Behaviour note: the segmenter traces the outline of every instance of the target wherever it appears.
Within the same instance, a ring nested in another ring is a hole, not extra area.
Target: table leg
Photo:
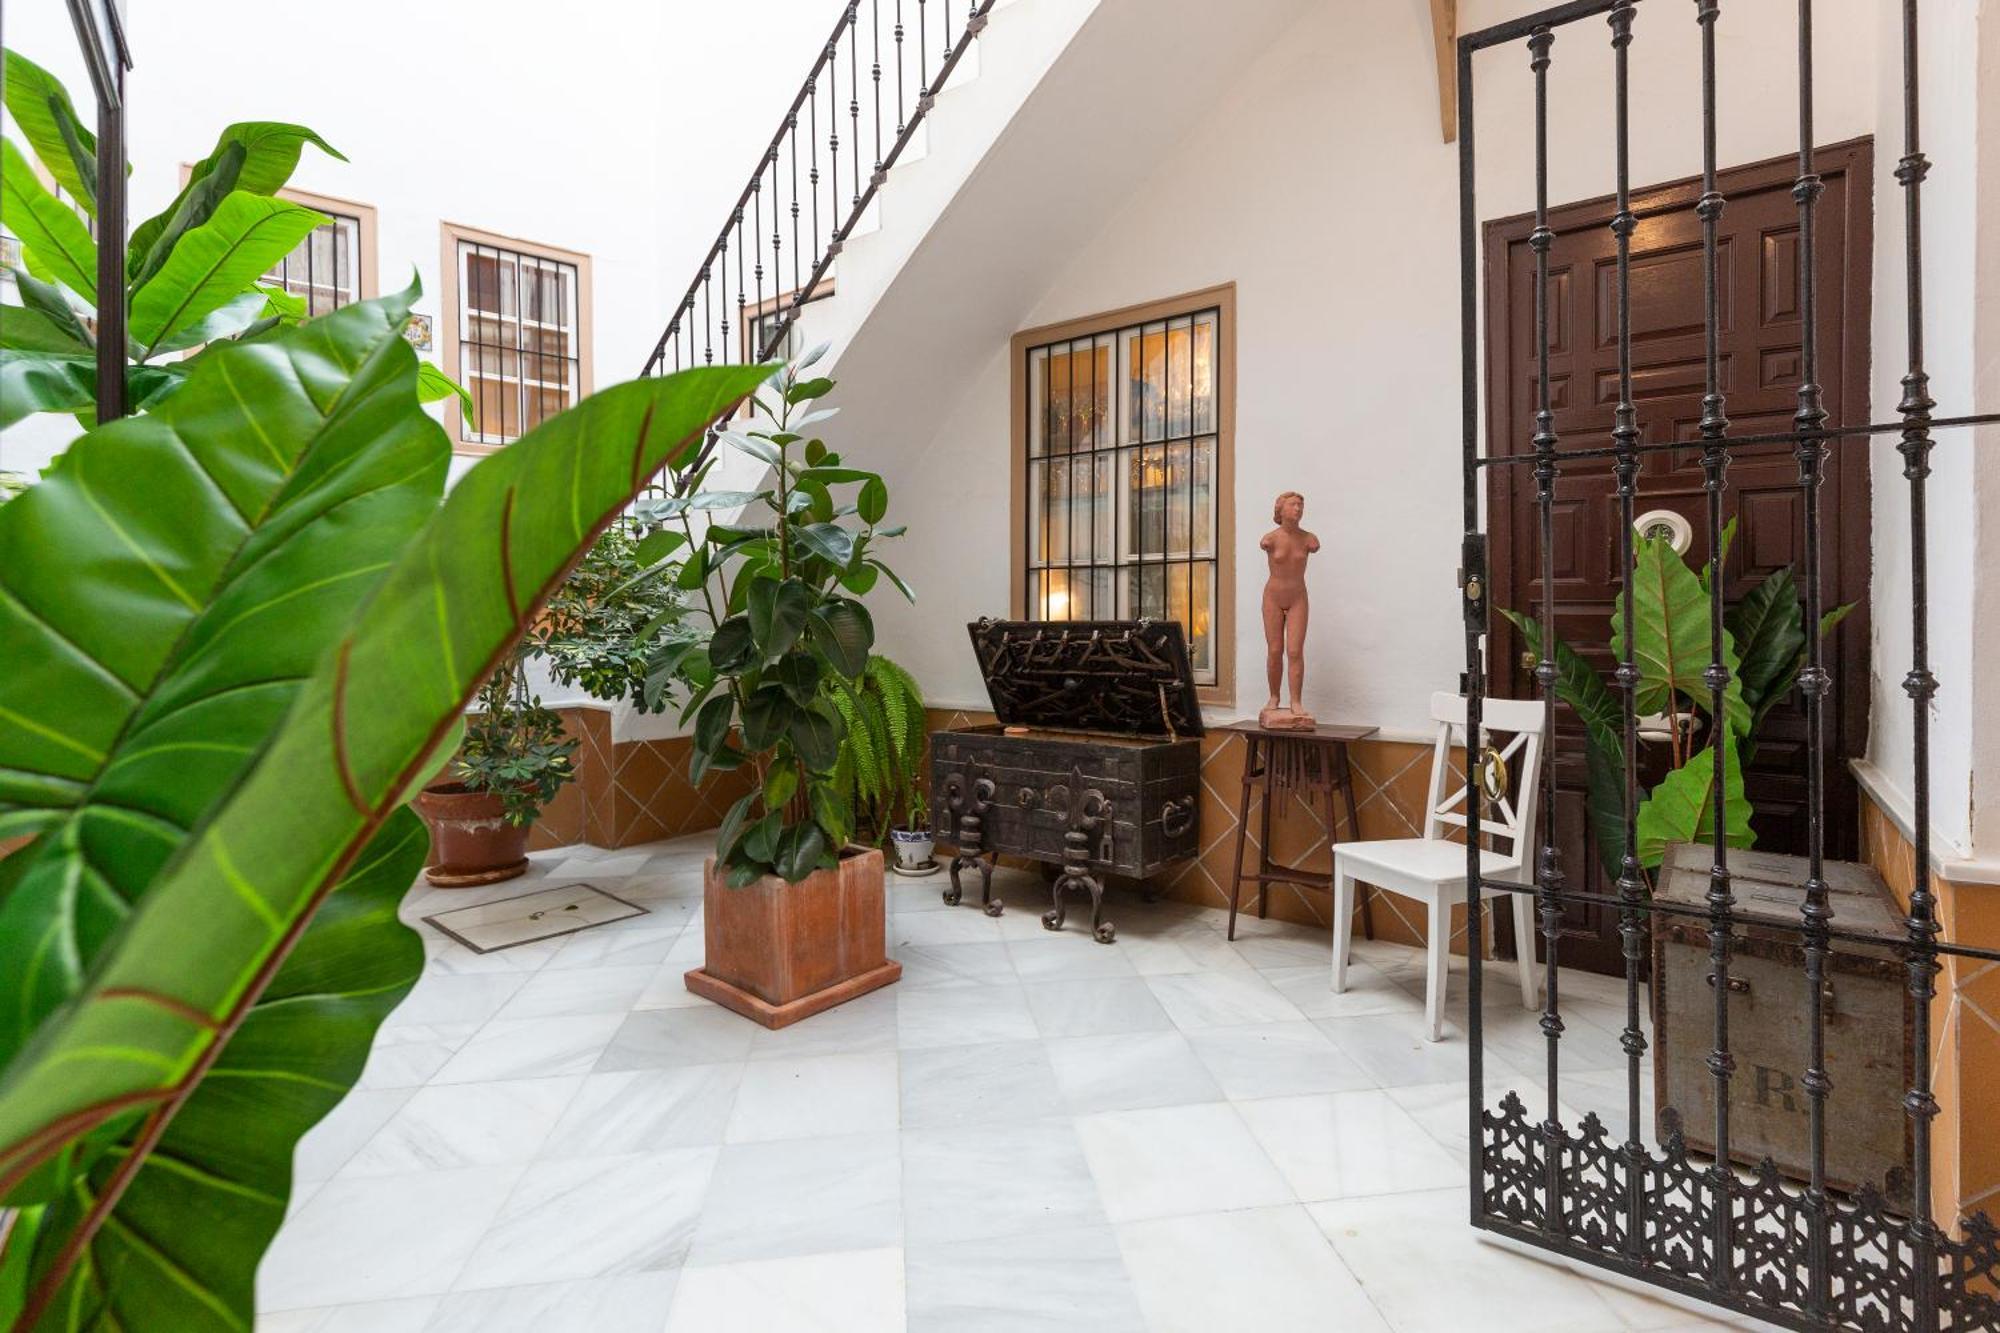
[[[1256,738],[1246,736],[1243,774],[1229,892],[1229,905],[1227,938],[1233,940],[1240,899],[1240,890],[1249,810],[1257,756]]]
[[[1350,839],[1358,839],[1359,833],[1358,813],[1347,744],[1343,742],[1337,746],[1338,769],[1348,818]],[[1372,887],[1360,882],[1358,889],[1364,938],[1370,940],[1374,938],[1372,926]],[[1333,827],[1330,817],[1329,828]]]
[[[1257,885],[1257,916],[1262,919],[1266,918],[1269,882],[1268,878],[1275,865],[1271,855],[1271,807],[1273,796],[1271,784],[1267,776],[1260,805],[1260,816],[1259,877]]]

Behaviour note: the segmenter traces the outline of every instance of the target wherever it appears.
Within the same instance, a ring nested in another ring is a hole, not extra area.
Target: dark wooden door
[[[1727,200],[1718,246],[1721,376],[1733,436],[1790,429],[1799,384],[1802,328],[1794,158],[1729,170],[1718,183]],[[1631,272],[1634,399],[1644,442],[1697,441],[1705,382],[1702,243],[1694,208],[1700,182],[1684,181],[1635,193]],[[1618,392],[1613,202],[1603,198],[1553,210],[1550,261],[1551,395],[1563,448],[1608,446]],[[1861,604],[1828,641],[1825,661],[1833,676],[1825,752],[1827,853],[1844,858],[1855,854],[1857,795],[1845,761],[1866,745],[1869,478],[1866,447],[1859,440],[1836,446],[1821,492],[1823,594],[1826,606]],[[1868,421],[1872,144],[1862,139],[1823,149],[1817,162],[1826,184],[1816,221],[1818,374],[1831,424]],[[1553,523],[1557,631],[1594,665],[1610,672],[1609,620],[1620,589],[1616,484],[1609,459],[1565,463],[1558,485]],[[1486,225],[1488,448],[1493,454],[1530,454],[1536,396],[1531,216]],[[1802,565],[1804,498],[1790,447],[1767,445],[1733,449],[1724,512],[1739,522],[1725,593],[1732,601],[1773,569]],[[1746,782],[1760,848],[1805,851],[1807,758],[1804,710],[1796,694],[1767,720]],[[1495,605],[1531,612],[1541,595],[1536,488],[1529,468],[1514,465],[1488,473]],[[1582,728],[1564,708],[1554,747],[1558,846],[1569,886],[1613,894],[1588,837]],[[1706,504],[1698,443],[1644,456],[1636,510],[1671,509],[1687,519],[1695,533],[1689,561],[1707,561]],[[1623,970],[1613,909],[1577,906],[1566,914],[1563,964],[1610,972]],[[1496,617],[1490,687],[1498,696],[1535,697],[1520,636]],[[1656,781],[1663,763],[1642,751],[1643,776]]]

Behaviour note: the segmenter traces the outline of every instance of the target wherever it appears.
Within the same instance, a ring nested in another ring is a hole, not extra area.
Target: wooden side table
[[[1265,729],[1252,720],[1216,728],[1243,735],[1246,746],[1230,896],[1228,938],[1233,940],[1244,880],[1257,884],[1257,917],[1266,916],[1269,884],[1286,883],[1332,893],[1332,875],[1274,862],[1270,851],[1271,807],[1274,793],[1301,792],[1309,807],[1325,798],[1325,825],[1329,846],[1337,841],[1336,796],[1344,799],[1351,835],[1359,829],[1348,743],[1374,734],[1379,728],[1322,724],[1308,730]],[[1243,862],[1253,791],[1257,791],[1261,830],[1258,865],[1254,873],[1245,872]],[[1364,884],[1360,896],[1364,937],[1372,939],[1371,891]]]

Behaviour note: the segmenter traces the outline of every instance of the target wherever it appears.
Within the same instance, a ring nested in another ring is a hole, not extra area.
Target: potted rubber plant
[[[827,377],[804,377],[822,349],[774,373],[753,399],[753,414],[740,428],[718,431],[718,441],[766,466],[768,483],[756,491],[704,490],[714,459],[686,478],[678,493],[639,508],[642,521],[681,524],[687,550],[675,581],[697,597],[696,614],[708,620],[707,637],[669,645],[655,658],[655,673],[683,681],[691,695],[681,716],[694,719],[690,780],[698,785],[710,772],[752,768],[755,788],[727,810],[706,868],[703,965],[686,973],[687,989],[775,1029],[897,980],[901,965],[885,956],[884,861],[879,848],[855,844],[856,810],[838,775],[847,723],[831,694],[865,678],[874,637],[872,619],[861,599],[883,579],[911,594],[875,552],[902,529],[883,526],[889,495],[882,477],[847,465],[809,430],[832,413],[815,405],[834,387]],[[695,532],[697,514],[734,516]]]
[[[533,825],[543,809],[574,777],[575,739],[566,737],[562,719],[529,691],[526,667],[533,653],[528,640],[497,668],[480,689],[476,711],[467,717],[464,742],[447,778],[424,787],[415,804],[431,831],[435,863],[426,869],[426,878],[437,887],[458,888],[490,884],[517,877],[527,870],[527,845]]]

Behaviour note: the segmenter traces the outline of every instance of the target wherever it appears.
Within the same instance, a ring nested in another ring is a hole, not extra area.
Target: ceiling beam
[[[1456,53],[1457,23],[1457,0],[1430,0],[1431,23],[1435,54],[1441,129],[1444,143],[1452,143],[1456,138],[1458,114]]]

